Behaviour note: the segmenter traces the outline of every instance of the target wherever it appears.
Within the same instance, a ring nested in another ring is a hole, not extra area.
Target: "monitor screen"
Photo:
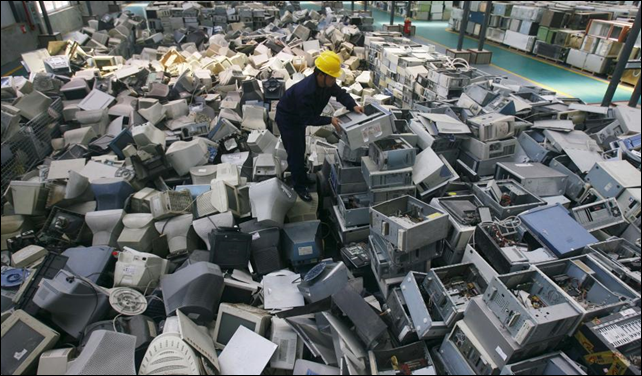
[[[23,321],[17,321],[6,333],[2,338],[1,343],[2,350],[1,355],[1,375],[11,375],[25,362],[41,343],[45,340],[44,336]]]
[[[226,184],[225,186],[227,194],[229,206],[230,207],[232,211],[237,211],[239,207],[238,204],[235,188]]]
[[[231,339],[240,326],[243,326],[247,328],[252,331],[255,331],[256,323],[227,313],[222,313],[221,318],[217,340],[218,343],[222,345],[226,345]]]

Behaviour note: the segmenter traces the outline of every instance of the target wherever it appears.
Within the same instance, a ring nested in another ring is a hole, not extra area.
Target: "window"
[[[71,2],[69,1],[44,1],[46,11],[49,13],[66,8],[71,6]],[[39,11],[42,12],[42,10]]]

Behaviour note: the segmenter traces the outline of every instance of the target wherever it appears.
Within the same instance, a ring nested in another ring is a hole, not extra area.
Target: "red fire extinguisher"
[[[412,25],[412,21],[409,17],[405,19],[404,28],[404,35],[409,36],[411,35]]]

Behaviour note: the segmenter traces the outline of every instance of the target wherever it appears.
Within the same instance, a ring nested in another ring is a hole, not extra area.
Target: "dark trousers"
[[[281,137],[288,156],[287,160],[292,177],[294,188],[296,190],[301,190],[307,188],[307,174],[305,164],[306,140],[306,133],[305,126],[291,126],[280,123],[282,124],[277,124],[281,133]]]

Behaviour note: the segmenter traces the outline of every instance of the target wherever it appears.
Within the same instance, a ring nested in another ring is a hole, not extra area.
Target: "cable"
[[[94,307],[90,316],[88,317],[93,317],[98,307],[98,290],[97,290],[92,282],[84,279],[83,277],[73,274],[75,273],[70,273],[72,274],[80,281],[88,285],[92,290],[94,294]],[[79,342],[82,342],[82,340],[84,336],[84,332],[83,330],[80,337]]]
[[[122,315],[123,317],[123,314],[119,314],[112,320],[112,324],[113,326],[114,332],[119,333],[119,332],[116,327],[116,323],[117,319],[121,317]]]

